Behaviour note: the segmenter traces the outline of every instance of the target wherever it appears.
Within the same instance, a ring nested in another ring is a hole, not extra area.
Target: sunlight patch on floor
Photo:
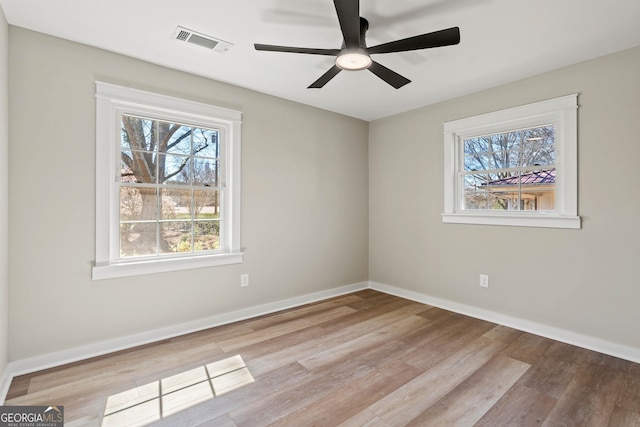
[[[216,397],[254,382],[253,378],[240,355],[236,355],[222,360],[165,378],[109,396],[107,400],[101,427],[144,426]]]

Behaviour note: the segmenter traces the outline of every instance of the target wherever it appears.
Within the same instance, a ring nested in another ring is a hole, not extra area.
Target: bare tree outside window
[[[218,130],[201,128],[131,115],[123,115],[121,125],[120,219],[120,257],[129,257],[181,252],[200,252],[220,249],[220,190],[220,134]]]
[[[464,170],[462,174],[464,182],[464,210],[553,210],[555,197],[555,130],[553,124],[538,127],[467,138],[462,141],[464,153]]]

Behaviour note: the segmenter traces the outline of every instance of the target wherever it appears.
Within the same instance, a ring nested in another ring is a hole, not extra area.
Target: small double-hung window
[[[242,261],[239,238],[240,216],[240,113],[218,107],[97,82],[97,176],[96,261],[92,276],[97,279],[233,263]]]
[[[580,221],[577,216],[576,135],[576,123],[577,95],[566,97],[445,123],[445,211],[443,215],[444,222],[567,228],[580,228]]]

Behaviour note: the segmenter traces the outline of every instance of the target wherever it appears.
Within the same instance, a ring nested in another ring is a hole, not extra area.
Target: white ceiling
[[[374,56],[375,60],[413,81],[397,91],[368,71],[343,71],[322,89],[306,89],[333,64],[333,57],[273,52],[254,51],[253,43],[323,48],[340,48],[342,38],[332,0],[0,0],[1,5],[10,24],[90,45],[276,96],[366,120],[373,120],[491,87],[634,46],[640,45],[640,0],[361,0],[361,15],[371,22],[366,42],[370,46],[454,26],[460,27],[461,43],[455,46]],[[232,43],[231,51],[223,54],[175,40],[171,37],[179,25]]]

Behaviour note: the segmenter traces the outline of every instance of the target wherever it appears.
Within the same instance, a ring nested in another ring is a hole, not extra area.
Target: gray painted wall
[[[8,26],[1,5],[0,7],[0,389],[2,388],[3,374],[7,368],[8,352],[8,236],[8,109]],[[2,391],[0,390],[0,399]]]
[[[309,107],[11,26],[9,49],[11,144],[10,244],[11,250],[10,292],[10,360],[18,360],[191,321],[258,305],[368,280],[368,123]],[[245,249],[244,264],[93,282],[89,277],[94,256],[95,201],[95,79],[191,99],[243,111],[242,192],[242,245]],[[240,273],[250,273],[250,287],[240,289]]]
[[[640,198],[638,192],[640,145],[637,126],[640,108],[640,47],[524,80],[370,123],[370,238],[369,279],[373,281],[563,329],[640,349],[640,308]],[[581,230],[567,230],[443,224],[440,216],[443,210],[443,122],[564,95],[579,92],[578,192],[579,214],[584,222]],[[490,289],[477,286],[480,273],[490,275]]]
[[[640,203],[635,186],[640,155],[635,125],[640,107],[640,48],[634,49],[375,122],[371,124],[11,26],[9,44],[11,130],[10,175],[10,360],[18,360],[195,320],[235,310],[369,280],[640,348],[638,299],[640,271]],[[243,245],[246,250],[245,264],[96,282],[89,280],[94,250],[94,185],[95,79],[243,110]],[[579,213],[583,219],[582,230],[565,230],[442,224],[440,217],[443,207],[442,122],[563,95],[579,92]],[[478,273],[490,274],[491,287],[487,290],[478,287]],[[239,273],[251,274],[250,288],[239,288]]]

